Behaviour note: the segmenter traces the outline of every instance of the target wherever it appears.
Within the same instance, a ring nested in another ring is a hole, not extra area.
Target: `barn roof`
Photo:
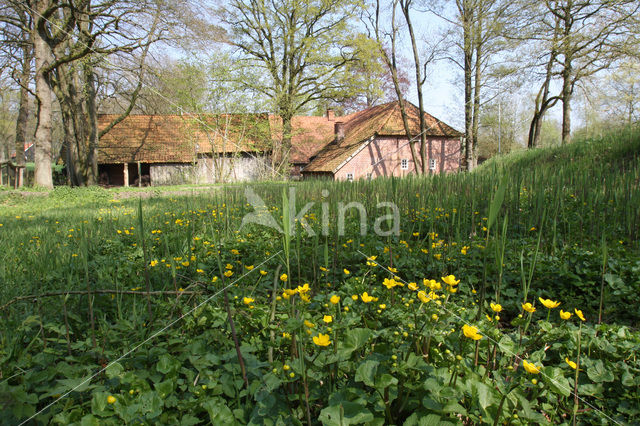
[[[107,163],[119,163],[140,161],[150,163],[184,163],[194,161],[198,154],[220,153],[262,152],[270,149],[270,130],[268,114],[209,114],[205,115],[129,115],[100,138],[98,149],[98,162],[102,164]],[[98,126],[100,131],[106,128],[117,116],[113,115],[99,115]]]
[[[343,123],[344,137],[339,140],[335,139],[321,150],[304,169],[303,173],[312,172],[335,172],[364,144],[373,136],[406,136],[398,101],[373,107],[341,118]],[[427,125],[427,136],[438,137],[457,138],[463,134],[429,114],[425,113],[424,117]],[[419,134],[419,109],[412,104],[407,102],[406,109],[409,116],[409,125],[411,133],[414,137]],[[340,117],[335,120],[340,121]]]

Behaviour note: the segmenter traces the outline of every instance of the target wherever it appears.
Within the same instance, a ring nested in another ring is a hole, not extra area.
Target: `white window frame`
[[[354,173],[347,173],[346,176],[346,180],[352,182],[354,179]]]
[[[401,159],[401,169],[404,170],[408,170],[409,168],[408,163],[408,159]]]
[[[429,169],[432,170],[436,170],[437,168],[437,159],[430,159],[429,162]]]

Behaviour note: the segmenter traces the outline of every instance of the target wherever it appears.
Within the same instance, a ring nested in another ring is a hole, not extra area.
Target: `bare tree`
[[[633,18],[640,9],[640,4],[635,0],[581,0],[545,0],[546,10],[558,20],[560,37],[558,45],[558,53],[556,57],[559,75],[562,85],[560,96],[562,101],[562,144],[569,142],[571,137],[571,102],[576,84],[583,79],[608,68],[627,53],[627,47],[634,42],[637,32]]]
[[[328,99],[339,99],[345,96],[345,88],[349,83],[345,65],[357,56],[357,50],[349,41],[351,33],[349,23],[356,10],[357,2],[340,0],[277,0],[268,3],[260,0],[231,0],[220,9],[220,16],[228,34],[228,43],[235,48],[239,59],[248,67],[255,67],[264,72],[264,78],[250,82],[251,88],[271,98],[276,113],[281,119],[282,139],[274,141],[272,161],[275,170],[288,166],[288,154],[291,148],[292,120],[294,115],[312,106],[316,102]]]

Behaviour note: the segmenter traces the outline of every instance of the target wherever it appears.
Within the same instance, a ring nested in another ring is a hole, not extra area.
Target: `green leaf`
[[[610,370],[605,368],[602,360],[596,360],[587,370],[587,375],[594,383],[610,382],[614,380],[615,378],[613,374]]]
[[[571,388],[569,383],[567,379],[563,374],[563,370],[557,367],[546,367],[541,371],[543,372],[542,376],[545,382],[553,392],[557,393],[566,397],[571,394]]]
[[[368,360],[360,364],[356,370],[355,380],[358,382],[363,382],[365,385],[373,387],[375,386],[375,378],[377,369],[379,365],[379,361]]]
[[[475,382],[475,386],[478,398],[478,402],[481,408],[486,411],[488,407],[494,403],[494,399],[491,388],[485,384],[481,382]]]
[[[345,401],[337,405],[332,405],[323,409],[320,414],[319,419],[325,426],[345,426],[355,424],[360,424],[371,421],[375,418],[373,415],[364,405],[352,402]]]
[[[338,353],[341,359],[346,359],[355,351],[359,349],[367,343],[373,333],[370,329],[364,328],[356,328],[346,332],[344,341],[338,349]]]
[[[105,375],[110,379],[117,377],[119,377],[124,371],[124,369],[120,363],[116,362],[115,362],[111,364],[105,369]]]
[[[210,417],[210,421],[214,424],[219,424],[232,425],[237,423],[235,418],[232,412],[226,404],[221,400],[217,398],[213,398],[215,399],[210,399],[203,403],[202,406],[208,413]]]
[[[497,190],[492,200],[490,205],[488,217],[487,228],[491,229],[492,226],[495,221],[504,201],[504,197],[507,183],[507,175],[505,174],[502,178],[500,182]]]

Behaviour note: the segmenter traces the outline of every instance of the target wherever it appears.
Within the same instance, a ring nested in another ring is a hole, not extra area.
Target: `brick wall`
[[[349,174],[353,174],[353,179],[384,176],[404,176],[414,172],[416,166],[412,160],[410,147],[406,138],[380,137],[374,140],[352,158],[335,173],[335,180],[345,180]],[[460,158],[460,139],[428,138],[427,142],[428,158],[436,160],[436,168],[435,173],[445,173],[458,171]],[[407,160],[407,169],[402,169],[402,159]],[[415,144],[417,154],[419,157],[419,142]]]

